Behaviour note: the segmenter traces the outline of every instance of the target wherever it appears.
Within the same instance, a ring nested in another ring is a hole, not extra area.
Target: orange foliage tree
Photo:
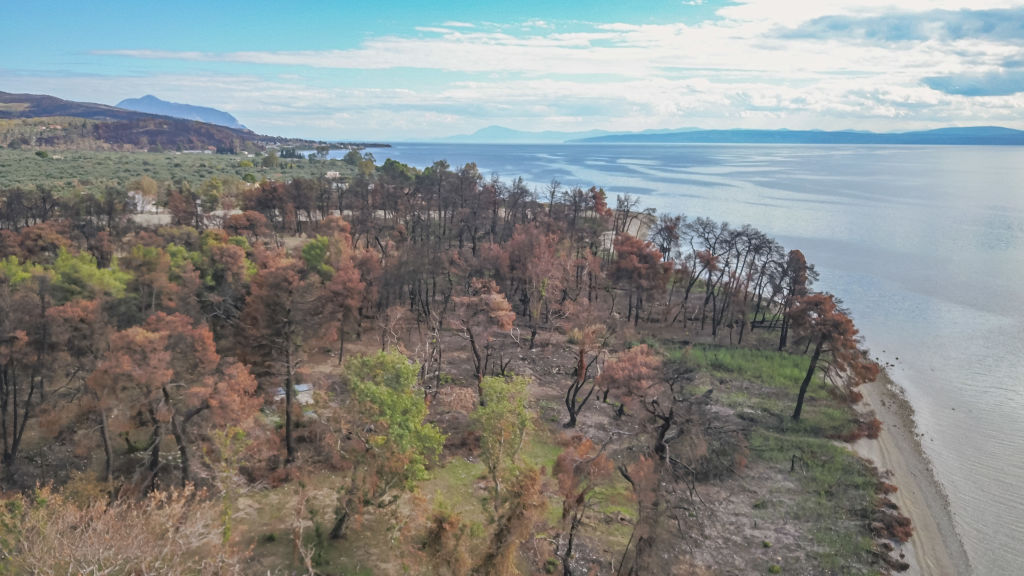
[[[557,458],[552,471],[558,482],[559,494],[563,502],[562,521],[566,535],[565,547],[561,549],[560,557],[563,565],[563,576],[572,576],[571,562],[576,536],[588,508],[595,489],[610,478],[613,468],[612,463],[604,453],[603,448],[595,445],[590,439],[580,436],[576,436],[571,439],[570,444]]]
[[[625,286],[628,296],[627,322],[632,320],[635,326],[638,322],[648,293],[665,286],[672,265],[662,261],[662,254],[653,244],[626,234],[621,234],[616,237],[614,245],[616,257],[610,276],[615,283]]]
[[[457,327],[461,329],[470,344],[478,386],[486,374],[493,351],[493,342],[497,333],[510,331],[514,328],[515,313],[493,280],[481,279],[471,280],[468,296],[454,298],[456,306]],[[483,398],[482,390],[478,390],[482,402]]]
[[[316,282],[306,282],[309,273],[301,261],[287,256],[280,252],[261,253],[261,268],[252,279],[250,292],[241,316],[245,336],[250,344],[245,352],[248,362],[260,377],[269,382],[280,382],[284,392],[285,404],[285,437],[286,463],[295,462],[296,454],[294,439],[294,388],[302,353],[302,334],[318,332],[320,316],[313,311],[318,299]]]
[[[102,387],[87,386],[89,378],[103,359],[109,347],[109,339],[115,328],[110,325],[99,299],[76,299],[47,311],[52,328],[51,342],[54,348],[53,363],[62,371],[68,375],[67,380],[79,400],[77,412],[67,412],[67,405],[61,423],[81,430],[92,428],[98,430],[105,455],[104,481],[112,480],[113,448],[110,438],[109,416],[117,405],[117,397],[112,394],[101,396]],[[96,423],[95,427],[81,425],[83,420],[91,420]]]
[[[486,554],[478,566],[476,573],[498,576],[517,574],[515,567],[515,559],[520,546],[532,538],[534,525],[548,505],[543,490],[544,477],[538,467],[524,467],[513,481],[506,492],[505,505],[495,522],[496,527]]]
[[[656,555],[652,553],[658,534],[658,522],[660,514],[659,480],[663,465],[660,460],[642,456],[628,466],[619,465],[618,469],[623,478],[631,485],[637,505],[637,516],[632,533],[621,558],[617,574],[627,574],[631,576],[638,576],[665,572],[656,568]]]
[[[576,329],[570,334],[576,339],[577,353],[576,361],[571,382],[566,391],[564,402],[570,419],[563,426],[567,428],[575,427],[579,415],[595,391],[597,382],[593,374],[597,360],[601,357],[604,350],[605,342],[608,336],[605,326],[601,325],[591,325],[581,329]]]
[[[507,245],[506,252],[509,264],[509,275],[519,300],[522,304],[522,312],[531,331],[529,349],[533,349],[539,327],[551,320],[551,301],[561,296],[562,286],[560,271],[565,266],[561,260],[566,256],[559,251],[557,235],[545,234],[538,225],[519,225]]]
[[[206,325],[193,326],[191,319],[183,315],[158,313],[150,317],[144,325],[131,327],[113,334],[110,339],[110,348],[88,379],[88,384],[101,399],[116,399],[118,410],[111,415],[117,427],[128,433],[136,422],[142,421],[151,428],[148,450],[147,474],[143,486],[148,490],[155,488],[161,465],[161,443],[169,431],[177,444],[182,486],[192,481],[191,444],[197,440],[190,433],[190,423],[200,415],[208,412],[214,426],[249,422],[259,403],[252,396],[257,384],[245,367],[234,362],[222,362],[214,344],[212,333]]]
[[[821,367],[826,377],[833,380],[836,376],[846,376],[849,386],[856,386],[862,383],[872,381],[877,377],[879,370],[878,364],[871,360],[861,345],[862,341],[852,320],[834,296],[828,293],[812,293],[797,299],[789,315],[794,330],[815,346],[806,373],[801,384],[795,409],[792,416],[793,421],[800,419],[806,393],[812,378],[823,356],[827,356],[827,362]]]
[[[49,356],[49,320],[46,315],[50,304],[49,294],[52,278],[50,274],[34,266],[19,264],[15,257],[0,261],[0,435],[3,445],[2,463],[8,476],[12,472],[25,434],[27,423],[36,418],[45,390],[45,383],[52,371]]]

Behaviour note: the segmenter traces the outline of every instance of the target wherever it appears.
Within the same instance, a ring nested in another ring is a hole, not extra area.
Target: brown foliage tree
[[[845,376],[849,387],[872,381],[877,377],[879,370],[878,364],[871,360],[861,345],[861,340],[852,320],[833,295],[828,293],[812,293],[798,299],[789,314],[794,330],[814,345],[807,371],[800,388],[792,419],[799,421],[807,390],[823,354],[829,359],[822,368],[826,377]]]
[[[486,374],[493,351],[495,335],[501,332],[510,332],[514,326],[515,314],[505,297],[492,280],[475,279],[470,282],[469,295],[455,298],[457,324],[470,344],[478,386]],[[482,391],[478,390],[482,403],[483,399]]]
[[[487,576],[507,576],[516,573],[515,561],[520,545],[528,541],[533,531],[534,525],[546,508],[547,502],[543,492],[543,476],[539,468],[528,467],[521,470],[506,492],[506,504],[495,523],[496,527],[486,555],[477,567],[477,573]]]
[[[817,277],[813,267],[808,265],[802,252],[798,250],[793,250],[788,253],[785,265],[780,274],[778,289],[782,294],[781,313],[782,319],[778,349],[781,351],[785,349],[788,343],[789,333],[793,317],[790,312],[800,299],[808,295],[808,290],[810,286]]]
[[[662,261],[662,255],[653,244],[626,234],[621,234],[615,238],[615,249],[616,257],[610,276],[615,283],[625,286],[628,296],[627,322],[631,320],[637,325],[647,294],[664,286],[667,280],[671,265]]]
[[[247,210],[241,213],[229,215],[225,220],[223,226],[224,230],[229,234],[233,236],[241,236],[246,238],[250,242],[256,242],[259,238],[269,236],[271,231],[267,218],[262,214],[254,210]]]
[[[338,363],[343,362],[345,335],[348,325],[359,318],[364,302],[366,287],[356,261],[356,256],[349,230],[349,225],[339,217],[329,216],[322,227],[327,232],[328,250],[325,263],[330,267],[332,271],[325,287],[325,312],[336,319],[336,336],[338,340]]]
[[[604,325],[591,325],[581,329],[576,329],[570,335],[576,339],[576,364],[574,368],[572,379],[564,397],[564,402],[570,419],[563,425],[567,428],[575,427],[579,413],[583,410],[596,389],[597,383],[593,373],[597,368],[595,364],[602,355],[608,335]]]
[[[658,401],[663,401],[664,390],[659,379],[662,359],[644,343],[623,352],[616,358],[606,363],[602,372],[598,379],[598,384],[618,397],[624,408],[629,408],[633,411],[643,408],[648,409],[648,405],[659,405]]]
[[[50,321],[47,317],[50,301],[51,275],[41,269],[29,267],[19,267],[15,258],[0,265],[0,437],[3,443],[2,463],[8,476],[12,474],[22,443],[28,422],[36,417],[45,394],[45,384],[52,371],[49,342]]]
[[[160,469],[161,443],[168,431],[173,435],[178,449],[182,486],[192,481],[190,422],[208,411],[214,426],[248,423],[259,403],[252,396],[257,384],[245,367],[233,362],[222,363],[214,345],[212,333],[205,325],[194,326],[189,317],[159,313],[149,318],[144,326],[130,327],[111,336],[110,348],[89,378],[88,383],[98,397],[105,399],[115,398],[118,409],[116,421],[127,433],[140,419],[151,427],[147,473],[143,486],[148,490],[155,488]]]
[[[632,533],[623,554],[616,574],[634,576],[663,573],[659,568],[656,556],[653,552],[659,533],[658,527],[661,511],[659,486],[662,464],[660,459],[643,456],[628,466],[619,465],[618,470],[631,486],[637,503],[637,516]]]
[[[461,515],[445,508],[440,507],[434,510],[429,520],[426,537],[423,547],[431,561],[433,573],[457,576],[469,573],[471,566],[469,554],[467,549],[468,539],[468,526]]]
[[[301,262],[277,252],[269,252],[262,255],[262,267],[252,280],[251,290],[242,313],[243,333],[250,343],[246,355],[258,376],[274,382],[280,382],[284,391],[285,403],[285,435],[286,463],[295,461],[294,428],[294,385],[301,359],[301,334],[308,331],[317,332],[319,315],[312,313],[317,298],[315,283],[306,282],[303,276],[306,272]]]
[[[571,564],[576,537],[595,489],[610,478],[613,468],[612,464],[603,451],[603,447],[598,447],[585,437],[575,436],[556,460],[552,472],[558,481],[559,495],[563,500],[562,520],[566,540],[560,554],[563,568],[563,576],[573,576]]]
[[[513,236],[506,245],[506,250],[510,279],[513,284],[510,294],[518,293],[524,316],[531,332],[529,348],[534,349],[536,337],[539,328],[551,320],[551,302],[560,297],[563,289],[560,272],[565,267],[561,261],[566,257],[558,248],[558,237],[553,234],[545,234],[538,225],[517,226]]]
[[[106,388],[87,385],[88,380],[108,351],[110,337],[115,329],[110,325],[100,300],[94,299],[90,300],[76,299],[61,306],[52,308],[47,312],[52,326],[52,341],[55,353],[51,359],[58,369],[67,375],[67,380],[79,401],[78,410],[74,412],[67,411],[70,406],[65,405],[61,425],[83,430],[91,428],[98,430],[105,457],[103,481],[111,481],[113,472],[113,448],[110,437],[109,415],[118,407],[116,394],[105,394]],[[83,425],[83,420],[91,420],[96,426]]]
[[[180,190],[173,190],[169,193],[167,201],[167,209],[172,215],[173,224],[180,225],[194,226],[198,229],[201,229],[201,220],[202,216],[199,210],[198,198],[187,185]]]

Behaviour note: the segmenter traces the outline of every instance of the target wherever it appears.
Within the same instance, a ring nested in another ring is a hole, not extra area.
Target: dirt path
[[[972,573],[967,556],[956,532],[945,496],[934,476],[915,433],[912,410],[905,400],[894,391],[891,380],[884,373],[877,381],[860,387],[865,399],[857,406],[860,411],[873,410],[884,425],[878,440],[861,439],[852,446],[858,454],[873,461],[883,472],[887,470],[893,474],[889,480],[899,488],[892,498],[904,514],[911,518],[914,528],[914,536],[901,549],[911,567],[907,574],[918,576],[947,576],[968,575]]]

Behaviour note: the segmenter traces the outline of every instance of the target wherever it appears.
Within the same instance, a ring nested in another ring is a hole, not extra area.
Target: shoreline
[[[916,576],[968,575],[973,573],[968,557],[956,530],[945,492],[935,477],[929,460],[922,448],[913,416],[913,408],[884,370],[876,381],[858,387],[864,399],[854,407],[861,412],[873,412],[882,423],[882,430],[877,440],[863,438],[852,445],[853,450],[876,465],[883,477],[899,488],[891,497],[902,513],[910,518],[914,529],[912,537],[906,544],[896,544],[896,554],[901,554],[911,567],[905,574]]]

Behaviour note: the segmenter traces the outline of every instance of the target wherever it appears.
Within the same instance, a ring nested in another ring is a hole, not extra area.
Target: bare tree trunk
[[[171,421],[171,425],[172,433],[178,446],[181,469],[181,485],[184,489],[191,480],[190,459],[183,431],[179,422],[176,416],[172,416]]]
[[[580,505],[579,510],[573,513],[572,519],[569,530],[566,547],[561,556],[563,568],[563,576],[574,576],[570,564],[572,558],[575,536],[580,525],[586,509],[586,503],[585,502]]]
[[[480,352],[474,335],[472,329],[467,326],[466,330],[471,345],[471,349],[473,356],[477,382],[477,386],[479,398],[479,403],[481,406],[486,405],[481,386],[485,371],[484,359]]]
[[[107,424],[107,419],[105,410],[101,407],[99,408],[100,424],[100,431],[105,457],[104,473],[103,482],[110,482],[112,479],[113,453],[109,435],[109,430]]]
[[[295,451],[293,435],[293,397],[294,393],[293,378],[294,372],[291,328],[289,319],[289,324],[286,328],[286,353],[284,390],[285,394],[285,432],[286,454],[286,464],[292,464],[295,460]]]
[[[149,478],[144,491],[147,493],[151,492],[155,489],[160,463],[160,446],[163,434],[163,428],[162,424],[156,417],[155,413],[151,410],[151,417],[154,423],[154,427],[151,437],[150,455],[148,464]]]
[[[792,418],[795,421],[799,421],[801,414],[806,392],[813,377],[824,343],[824,337],[820,337],[817,343],[805,376],[801,384],[795,409]]]
[[[338,356],[338,365],[342,364],[344,355],[345,333],[344,329],[345,315],[343,311],[339,325],[338,332],[339,343]]]

